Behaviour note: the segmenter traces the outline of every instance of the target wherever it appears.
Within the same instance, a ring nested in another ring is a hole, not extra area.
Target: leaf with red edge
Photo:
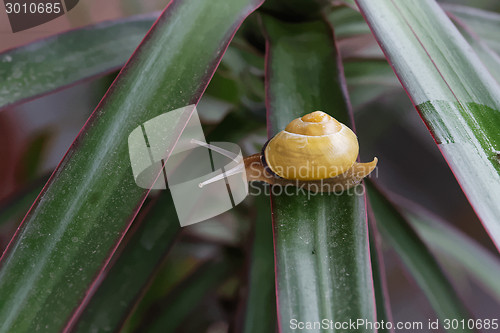
[[[359,185],[351,191],[342,193],[324,193],[315,195],[292,187],[283,188],[273,187],[272,203],[275,249],[275,262],[279,325],[282,332],[293,332],[292,322],[319,322],[324,318],[338,322],[348,322],[360,318],[375,321],[375,303],[370,261],[365,203],[363,185]],[[268,36],[267,47],[267,92],[268,132],[271,136],[284,129],[291,120],[316,110],[323,110],[345,124],[352,125],[345,84],[331,28],[324,20],[305,23],[285,23],[265,16],[264,25]],[[365,328],[360,328],[357,332],[371,332]]]
[[[447,319],[460,321],[465,320],[466,321],[471,318],[462,302],[451,284],[448,280],[429,250],[403,216],[393,207],[391,203],[373,183],[367,181],[366,185],[371,207],[373,211],[374,221],[377,230],[385,241],[395,250],[426,296],[441,320]],[[473,332],[472,329],[466,327],[460,332]],[[453,329],[449,329],[448,332],[453,332]]]
[[[248,292],[244,303],[244,317],[239,332],[247,333],[260,332],[271,332],[275,330],[276,326],[276,295],[274,279],[273,232],[272,231],[271,209],[269,199],[266,195],[262,194],[254,199],[257,213],[254,223],[255,223],[248,271]]]
[[[51,331],[68,330],[88,301],[94,284],[106,266],[149,192],[135,185],[129,157],[127,139],[132,130],[146,121],[166,112],[198,102],[230,41],[243,20],[262,3],[257,0],[237,0],[195,1],[173,0],[167,7],[115,81],[57,168],[28,213],[2,258],[0,270],[0,331],[35,332],[39,326]],[[171,140],[176,135],[173,130]],[[174,219],[169,223],[179,223]]]
[[[474,50],[485,66],[490,72],[499,84],[500,82],[500,62],[499,49],[500,42],[494,39],[489,31],[496,31],[498,26],[500,26],[500,14],[486,12],[463,6],[443,6],[449,16],[455,24],[457,28]]]
[[[500,13],[480,9],[466,6],[445,3],[440,5],[450,17],[453,20],[459,21],[467,26],[471,31],[475,35],[485,42],[488,46],[497,53],[500,53],[500,40],[498,32],[500,28]]]
[[[397,197],[393,198],[389,198],[399,207],[403,215],[435,255],[443,267],[451,265],[454,269],[458,269],[476,281],[493,297],[500,303],[500,282],[498,278],[500,275],[500,254],[494,253],[468,235],[459,230],[447,221],[443,221],[442,219],[413,202]]]
[[[180,230],[180,225],[172,222],[176,219],[176,212],[169,192],[165,191],[145,208],[145,212],[141,211],[139,221],[135,221],[133,230],[127,234],[127,238],[121,245],[122,249],[117,251],[116,261],[104,275],[104,279],[95,292],[72,331],[78,332],[104,331],[110,327],[118,328],[123,323],[149,281],[162,262],[166,254],[173,244]]]
[[[359,7],[397,75],[432,134],[438,146],[490,236],[500,250],[500,206],[497,201],[500,196],[500,105],[500,86],[495,80],[440,7],[433,0],[409,1],[381,0],[376,2],[368,0],[356,0]]]
[[[125,63],[157,18],[159,14],[150,14],[101,23],[73,30],[30,43],[26,45],[0,53],[0,109],[23,102],[85,80],[100,76],[118,69]]]

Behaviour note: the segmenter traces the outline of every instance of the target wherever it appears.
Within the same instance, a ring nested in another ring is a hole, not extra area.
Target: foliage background
[[[388,66],[381,66],[379,71],[365,71],[365,64],[384,64],[379,48],[371,35],[349,36],[348,24],[339,25],[336,31],[354,111],[361,156],[377,156],[380,162],[376,181],[391,192],[418,204],[471,237],[499,260],[498,254],[435,144],[398,81]],[[143,297],[124,326],[131,330],[159,318],[169,302],[180,296],[172,295],[172,290],[190,290],[190,286],[200,284],[193,272],[202,272],[202,281],[207,282],[206,290],[192,298],[199,303],[190,313],[204,313],[195,323],[187,319],[189,311],[180,315],[185,331],[195,331],[201,327],[210,327],[211,332],[224,331],[240,317],[245,308],[243,301],[248,271],[247,259],[251,258],[251,245],[256,216],[266,209],[266,204],[257,202],[259,209],[255,209],[254,198],[249,198],[241,206],[210,221],[182,230],[179,238],[162,262]],[[60,160],[115,76],[115,72],[0,111],[0,155],[3,161],[0,165],[0,206],[2,212],[15,211],[0,223],[0,249],[5,248],[37,191]],[[266,139],[264,95],[262,81],[264,60],[255,54],[263,51],[262,40],[252,34],[256,18],[252,16],[241,34],[234,40],[200,106],[200,112],[206,132],[213,137],[236,141],[250,154],[256,152]],[[6,26],[2,26],[2,50],[21,45],[38,38],[92,23],[160,10],[166,5],[164,1],[115,0],[106,2],[85,0],[65,18],[11,37]],[[387,280],[394,319],[401,321],[424,321],[436,317],[427,300],[394,251],[382,243]],[[450,258],[440,255],[439,260],[470,311],[478,318],[492,318],[498,314],[499,300],[475,281]],[[493,0],[469,1],[445,1],[500,12],[500,5]],[[206,266],[206,258],[230,257],[229,261],[219,266]],[[238,134],[226,130],[244,123],[246,127]],[[242,41],[251,42],[253,50],[247,51]],[[236,116],[228,116],[231,110]]]

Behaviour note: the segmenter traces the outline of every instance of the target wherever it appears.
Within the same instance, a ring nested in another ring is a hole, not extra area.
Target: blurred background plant
[[[351,1],[324,1],[319,14],[296,11],[296,2],[269,1],[255,13],[248,16],[233,38],[198,105],[198,110],[208,141],[231,141],[239,144],[246,155],[258,152],[267,139],[265,75],[266,39],[278,38],[263,18],[272,16],[293,25],[304,21],[327,20],[333,27],[353,111],[362,157],[377,156],[381,163],[372,181],[385,190],[383,195],[371,184],[369,217],[375,285],[378,317],[402,321],[426,321],[444,316],[446,304],[457,302],[474,318],[496,318],[500,309],[500,259],[498,252],[388,62],[355,3]],[[150,193],[118,248],[101,271],[89,269],[90,281],[82,283],[87,296],[82,304],[83,294],[70,297],[71,317],[61,319],[64,326],[39,326],[40,330],[173,332],[261,332],[288,331],[288,322],[277,323],[272,220],[268,196],[250,196],[235,209],[203,223],[179,229],[168,191]],[[103,2],[87,0],[64,17],[37,28],[17,34],[2,33],[0,104],[0,155],[0,249],[4,250],[31,205],[123,65],[166,5],[165,1],[118,0]],[[496,0],[439,2],[494,77],[498,67],[500,6]],[[21,331],[38,324],[16,324],[17,316],[4,311],[3,317],[12,321],[14,326],[2,326],[2,331]],[[38,313],[36,319],[58,315],[49,307]],[[0,273],[0,288],[7,286],[7,272]],[[48,37],[71,28],[77,28],[72,33],[54,38]],[[297,303],[296,312],[314,305]],[[37,247],[27,248],[36,259]],[[6,308],[11,302],[3,297],[0,301]],[[21,311],[29,311],[29,305],[21,303]],[[444,290],[443,295],[432,296],[436,290]],[[313,275],[328,274],[317,269]],[[194,6],[193,1],[176,0]],[[77,279],[63,283],[79,284]],[[96,26],[86,25],[111,20]],[[275,226],[275,238],[280,230]]]

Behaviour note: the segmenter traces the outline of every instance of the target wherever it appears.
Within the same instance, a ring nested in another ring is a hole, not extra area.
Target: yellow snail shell
[[[352,167],[356,161],[359,151],[358,139],[352,130],[329,115],[321,111],[316,111],[299,118],[293,120],[286,128],[271,139],[264,148],[263,157],[263,163],[275,174],[283,178],[288,179],[309,181],[336,177],[344,173]]]
[[[356,136],[350,129],[322,111],[316,111],[294,120],[284,129],[274,137],[264,146],[262,154],[255,154],[244,158],[243,165],[239,165],[221,174],[199,184],[200,188],[209,184],[240,172],[246,172],[246,178],[249,182],[258,181],[280,186],[296,186],[312,192],[340,192],[357,185],[376,168],[378,161],[376,157],[371,162],[363,163],[356,162],[359,150],[358,142]]]

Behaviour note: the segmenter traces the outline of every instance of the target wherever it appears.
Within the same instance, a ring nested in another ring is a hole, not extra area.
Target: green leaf
[[[276,16],[286,20],[291,20],[295,21],[308,20],[321,17],[321,10],[325,7],[330,4],[329,0],[267,0],[261,10],[271,13]]]
[[[481,8],[484,10],[492,11],[496,12],[500,11],[500,3],[496,0],[476,0],[472,1],[468,0],[439,0],[439,3],[442,5],[454,4],[463,6],[466,5],[468,6],[472,4],[474,8]]]
[[[333,0],[332,3],[333,4],[337,6],[343,6],[348,7],[352,9],[357,10],[357,6],[354,0]]]
[[[331,22],[335,29],[335,36],[337,40],[341,40],[346,38],[353,37],[366,34],[372,34],[368,26],[359,12],[349,7],[339,7],[334,10],[328,14],[327,18],[329,22]]]
[[[203,298],[219,286],[237,269],[239,265],[237,256],[226,254],[218,254],[219,259],[210,260],[200,266],[196,271],[156,304],[148,311],[148,315],[139,327],[139,331],[144,332],[176,332],[180,330],[180,326],[185,320],[189,320],[188,316],[195,310],[195,306],[200,303]],[[196,318],[196,312],[192,315]]]
[[[344,67],[347,84],[349,88],[349,92],[353,107],[357,107],[370,102],[400,87],[400,83],[389,65],[385,60],[366,60],[362,61],[344,61]]]
[[[393,322],[392,312],[391,311],[390,302],[385,273],[385,269],[382,250],[382,241],[380,236],[373,223],[369,223],[369,232],[370,252],[374,289],[376,305],[377,322]],[[378,333],[392,333],[395,331],[385,325],[378,330]],[[375,219],[371,215],[368,220],[372,221]]]
[[[376,221],[376,228],[380,233],[385,241],[394,248],[409,271],[425,294],[429,301],[441,320],[448,319],[466,320],[470,318],[453,288],[446,278],[436,261],[428,249],[408,223],[404,218],[371,182],[366,182],[369,199]],[[472,330],[463,330],[460,332],[472,332]]]
[[[144,122],[166,112],[197,102],[240,23],[261,3],[257,0],[215,1],[196,2],[177,0],[169,5],[109,90],[58,167],[27,215],[10,246],[3,255],[0,271],[0,332],[34,332],[39,326],[51,331],[58,331],[71,326],[86,302],[86,292],[105,267],[148,193],[135,184],[129,158],[127,139],[132,130]],[[171,139],[178,135],[173,130]]]
[[[487,19],[491,16],[484,14],[489,12],[480,11],[475,9],[461,6],[444,6],[448,14],[453,20],[457,28],[479,57],[485,66],[498,83],[500,83],[500,57],[498,54],[498,50],[500,50],[500,39],[498,42],[499,45],[495,45],[495,40],[488,40],[490,37],[488,29],[486,27],[493,30],[500,26],[500,15],[493,13],[491,15],[495,20],[489,25],[482,26],[483,22],[490,23]],[[482,27],[485,31],[481,34],[476,33],[476,31],[483,32]],[[474,16],[477,10],[480,13],[476,16]],[[481,28],[474,27],[479,24]],[[491,48],[496,47],[496,52]]]
[[[256,204],[257,215],[255,221],[254,237],[252,247],[249,270],[248,292],[245,307],[245,316],[242,332],[246,333],[263,332],[274,332],[276,327],[276,301],[274,272],[273,239],[271,213],[269,198],[261,193],[256,199]]]
[[[0,226],[4,225],[14,219],[18,219],[20,221],[27,211],[42,189],[48,178],[48,175],[30,185],[25,189],[21,190],[21,192],[6,200],[0,203]]]
[[[50,37],[1,53],[0,58],[0,109],[13,104],[28,100],[78,82],[111,72],[121,67],[130,56],[154,22],[158,15],[144,15],[102,23],[74,30]]]
[[[411,225],[433,252],[437,254],[443,265],[452,261],[460,265],[466,274],[478,282],[493,296],[500,302],[500,282],[498,278],[500,275],[500,257],[496,256],[470,237],[450,225],[427,213],[422,212],[421,207],[417,210],[404,206],[405,210],[402,212],[407,218]]]
[[[493,50],[497,53],[500,53],[500,39],[497,31],[500,29],[500,14],[495,12],[487,11],[475,8],[465,6],[449,4],[442,4],[441,6],[452,19],[459,21],[468,27],[472,33],[476,35],[488,45]]]
[[[498,248],[500,248],[500,206],[497,201],[500,196],[500,93],[500,87],[439,6],[433,0],[425,0],[413,2],[396,2],[389,0],[374,1],[357,0],[358,4],[395,71],[434,137],[439,147],[476,212]]]
[[[21,182],[31,181],[35,179],[38,175],[40,169],[43,162],[46,151],[52,138],[52,134],[48,131],[40,131],[30,138],[29,138],[21,158],[20,165],[16,171],[16,178]]]
[[[143,293],[138,299],[126,320],[117,330],[121,332],[136,332],[141,331],[139,326],[143,325],[143,321],[148,321],[150,316],[150,310],[164,298],[175,290],[208,260],[212,260],[221,255],[220,252],[215,244],[197,242],[193,243],[182,241],[182,230],[179,239],[166,256],[165,261],[154,275]],[[209,252],[209,258],[206,257]]]
[[[153,202],[146,209],[147,213],[138,217],[134,223],[134,227],[128,240],[124,240],[123,249],[118,251],[119,256],[106,275],[104,281],[97,288],[89,303],[86,307],[73,332],[86,332],[105,331],[116,327],[125,320],[134,303],[172,245],[180,229],[180,225],[176,219],[176,212],[169,192],[165,191]]]
[[[315,195],[290,186],[285,194],[283,188],[273,187],[272,206],[273,210],[279,326],[282,332],[293,332],[290,321],[320,321],[325,318],[337,323],[362,318],[373,321],[375,317],[374,293],[370,265],[364,194],[359,194],[363,189],[362,185],[347,193]],[[348,110],[345,84],[339,68],[338,56],[331,29],[325,21],[298,24],[284,23],[265,16],[264,23],[268,35],[267,66],[268,132],[272,135],[285,128],[292,119],[316,110],[324,110],[345,124],[351,124]],[[361,327],[358,332],[368,332]]]

